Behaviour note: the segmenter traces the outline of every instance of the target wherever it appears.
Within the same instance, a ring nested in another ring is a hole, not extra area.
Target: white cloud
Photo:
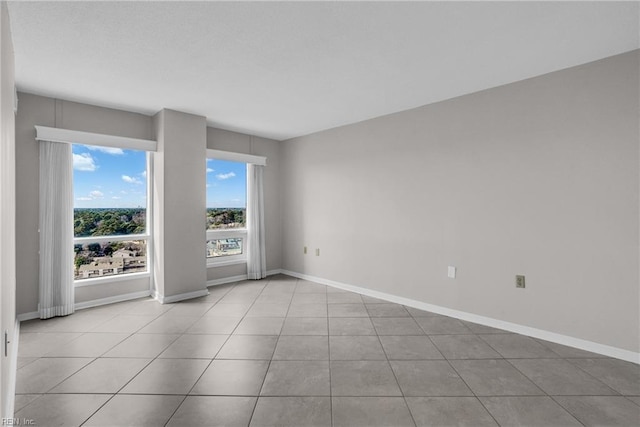
[[[206,188],[208,188],[212,186],[210,184],[206,184]]]
[[[206,171],[207,173],[211,173],[215,171],[215,170],[211,168],[207,168]]]
[[[117,196],[113,196],[112,199],[117,200],[121,199],[121,197]]]
[[[95,161],[91,155],[92,154],[86,153],[77,154],[73,153],[73,169],[80,171],[95,171],[97,168]]]
[[[97,151],[113,155],[123,155],[124,153],[123,149],[113,147],[93,146],[84,146],[88,149],[92,151]]]
[[[143,182],[138,179],[137,178],[126,175],[122,175],[122,177],[121,177],[123,181],[132,184],[143,184],[141,183]]]
[[[216,175],[216,178],[220,180],[225,180],[236,176],[234,172],[230,172],[225,174],[220,174]]]
[[[146,170],[142,172],[139,174],[145,178],[147,177],[147,172]]]
[[[90,197],[79,197],[77,198],[76,199],[76,200],[81,201],[90,201],[94,199]]]
[[[101,192],[102,191],[96,190],[89,192],[89,196],[95,199],[96,198],[101,198],[105,195]]]

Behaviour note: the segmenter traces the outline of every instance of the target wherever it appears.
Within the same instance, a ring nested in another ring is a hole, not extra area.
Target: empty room
[[[0,1],[0,311],[3,335],[0,397],[2,426],[363,426],[640,426],[640,3],[635,1],[503,2],[185,2]]]

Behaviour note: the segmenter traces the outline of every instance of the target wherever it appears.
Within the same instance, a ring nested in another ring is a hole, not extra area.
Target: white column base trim
[[[127,301],[147,297],[151,295],[151,291],[142,291],[114,296],[77,303],[74,306],[76,311],[88,308],[101,306],[103,305]],[[22,321],[30,320],[39,318],[39,312],[35,311],[33,312],[23,313],[17,316],[17,320],[21,322]]]
[[[428,311],[447,316],[528,336],[568,346],[634,363],[640,364],[640,353],[606,345],[582,339],[522,325],[452,309],[415,300],[330,280],[282,269],[282,273],[298,278],[361,294],[418,309]]]
[[[156,292],[153,293],[152,297],[162,304],[173,303],[194,298],[202,297],[209,295],[209,291],[205,288],[205,289],[175,295],[167,296],[161,295]]]

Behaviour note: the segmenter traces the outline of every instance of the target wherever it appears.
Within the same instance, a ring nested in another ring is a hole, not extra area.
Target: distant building
[[[142,271],[146,271],[146,256],[137,256],[132,252],[133,255],[122,255],[110,257],[104,257],[94,258],[92,262],[80,266],[76,271],[75,279],[82,279],[100,277]]]
[[[121,274],[124,270],[124,260],[121,258],[100,257],[95,259],[90,263],[81,265],[77,270],[77,278],[87,278],[100,277],[110,275]]]
[[[114,252],[113,251],[112,257],[119,257],[124,258],[135,257],[136,253],[133,251],[125,249],[120,249]]]
[[[240,244],[238,240],[239,239],[219,239],[217,240],[216,241],[216,249],[221,252],[227,252],[240,249]]]

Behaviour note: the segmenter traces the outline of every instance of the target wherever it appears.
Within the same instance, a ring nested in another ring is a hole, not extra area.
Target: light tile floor
[[[411,308],[285,276],[275,276],[268,279],[213,287],[207,297],[164,306],[146,299],[83,310],[64,318],[28,321],[21,324],[15,417],[34,420],[37,426],[271,426],[493,426],[497,425],[550,426],[597,425],[640,426],[640,369],[638,365]]]

